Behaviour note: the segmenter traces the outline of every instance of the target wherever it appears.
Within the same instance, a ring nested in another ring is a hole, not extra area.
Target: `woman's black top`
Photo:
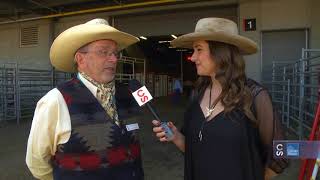
[[[263,179],[264,166],[260,155],[258,135],[257,128],[254,128],[249,119],[239,110],[234,110],[226,115],[223,111],[212,119],[204,123],[202,130],[202,140],[199,139],[199,132],[205,119],[200,106],[198,102],[193,102],[186,111],[185,116],[184,132],[186,139],[185,162],[185,180],[258,180]]]
[[[284,138],[278,114],[272,104],[271,98],[267,90],[255,81],[248,79],[247,86],[250,90],[253,98],[252,112],[254,113],[256,119],[255,123],[248,119],[241,110],[235,109],[227,114],[222,112],[206,122],[199,103],[203,95],[193,95],[191,102],[185,113],[184,124],[182,132],[185,136],[185,180],[260,180],[264,179],[264,171],[266,167],[270,168],[277,173],[281,173],[288,165],[287,159],[274,159],[272,155],[272,146],[273,140],[283,140]],[[202,134],[202,141],[199,140],[199,133],[203,123]]]

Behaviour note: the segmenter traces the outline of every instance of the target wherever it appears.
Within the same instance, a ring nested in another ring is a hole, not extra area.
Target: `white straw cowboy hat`
[[[233,45],[239,48],[239,49],[242,54],[252,54],[257,52],[257,44],[253,41],[245,37],[239,35],[238,32],[237,24],[230,20],[225,19],[221,18],[203,18],[198,21],[195,28],[195,32],[194,32],[180,36],[176,39],[171,42],[171,45],[175,47],[189,48],[192,49],[193,43],[194,41],[199,40],[214,41],[221,42]]]
[[[50,59],[53,66],[58,70],[66,72],[76,72],[74,57],[77,50],[83,46],[91,42],[98,40],[106,39],[115,41],[117,43],[119,50],[121,50],[139,41],[138,38],[124,32],[122,32],[110,26],[106,20],[102,19],[94,19],[86,23],[74,26],[66,30],[59,35],[54,41],[51,47],[50,52]]]

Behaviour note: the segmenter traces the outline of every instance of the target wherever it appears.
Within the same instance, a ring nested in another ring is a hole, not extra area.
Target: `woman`
[[[168,123],[174,134],[170,139],[166,138],[165,133],[156,120],[152,121],[155,126],[153,130],[161,141],[171,141],[185,154],[185,180],[218,180],[222,179],[231,180],[261,180],[265,178],[265,172],[274,172],[265,170],[271,163],[270,158],[274,133],[278,133],[275,129],[276,125],[271,101],[267,91],[261,88],[257,84],[247,80],[245,73],[245,64],[242,55],[255,53],[257,49],[256,43],[238,34],[237,24],[229,20],[220,18],[205,18],[199,20],[197,24],[194,32],[179,37],[171,42],[174,47],[193,48],[194,51],[190,60],[195,63],[199,78],[194,93],[193,99],[186,111],[185,116],[184,124],[182,132],[178,131],[172,122]]]

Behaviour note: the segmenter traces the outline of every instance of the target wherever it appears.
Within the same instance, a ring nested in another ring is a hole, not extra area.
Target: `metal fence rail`
[[[17,124],[19,124],[21,119],[32,119],[34,109],[37,101],[46,93],[60,82],[70,78],[72,74],[55,71],[52,69],[35,69],[25,68],[19,67],[19,65],[15,63],[9,64],[4,64],[0,66],[0,82],[1,86],[0,91],[0,99],[1,103],[0,110],[0,121],[17,121]]]
[[[305,50],[304,48],[302,58],[295,62],[274,61],[271,70],[265,70],[273,75],[263,79],[263,84],[270,90],[273,101],[281,115],[282,122],[288,130],[301,139],[307,138],[309,136],[313,121],[318,98],[318,94],[320,78],[320,50]]]
[[[17,81],[18,83],[16,87],[18,88],[17,91],[17,102],[19,103],[17,106],[17,111],[19,112],[18,119],[30,119],[33,115],[33,111],[37,101],[47,92],[50,91],[58,83],[63,79],[59,76],[62,76],[64,80],[69,79],[70,75],[69,73],[65,73],[57,72],[50,70],[42,70],[26,69],[18,68],[17,75]]]
[[[1,98],[0,98],[2,103],[1,108],[4,112],[0,113],[2,115],[1,118],[9,120],[14,120],[17,115],[17,108],[16,110],[17,102],[17,98],[16,93],[17,95],[16,83],[17,85],[16,78],[16,73],[17,65],[15,64],[6,64],[1,66]]]

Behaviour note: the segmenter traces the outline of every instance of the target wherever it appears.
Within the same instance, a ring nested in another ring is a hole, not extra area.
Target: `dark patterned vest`
[[[71,121],[71,138],[64,144],[58,145],[56,154],[52,159],[54,180],[143,180],[143,172],[141,160],[140,145],[135,131],[127,131],[123,123],[119,126],[112,121],[98,101],[80,80],[73,79],[57,87],[63,96],[69,110]],[[117,107],[123,107],[122,105],[117,103]],[[118,96],[116,89],[116,97]],[[119,112],[119,108],[116,110]]]

